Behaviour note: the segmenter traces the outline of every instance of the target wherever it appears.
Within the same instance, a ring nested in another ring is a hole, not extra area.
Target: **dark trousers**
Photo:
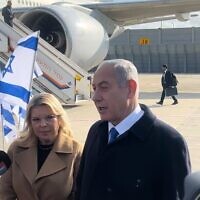
[[[162,102],[162,104],[165,98],[165,91],[164,87],[161,95],[160,103],[161,102]],[[175,96],[171,96],[171,97],[176,103],[178,101],[176,97]]]

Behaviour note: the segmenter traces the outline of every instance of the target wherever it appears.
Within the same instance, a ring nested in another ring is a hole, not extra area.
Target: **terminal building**
[[[163,64],[167,64],[170,70],[176,73],[200,73],[200,27],[188,27],[186,28],[168,28],[146,29],[128,29],[118,36],[114,38],[110,41],[110,48],[106,59],[123,58],[127,59],[133,62],[141,73],[161,73],[161,67]]]

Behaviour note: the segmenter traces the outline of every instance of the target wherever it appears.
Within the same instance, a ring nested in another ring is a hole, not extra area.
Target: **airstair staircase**
[[[90,99],[91,95],[91,75],[78,66],[71,60],[57,50],[41,38],[39,38],[39,43],[36,60],[42,71],[43,75],[33,80],[32,89],[33,95],[37,93],[44,92],[49,92],[55,95],[62,103],[67,104],[71,104],[75,103],[79,99]],[[20,38],[24,37],[32,32],[30,29],[25,26],[18,20],[14,18],[14,26],[13,28],[9,26],[0,19],[0,61],[1,67],[5,65],[8,59],[15,47],[17,42]]]

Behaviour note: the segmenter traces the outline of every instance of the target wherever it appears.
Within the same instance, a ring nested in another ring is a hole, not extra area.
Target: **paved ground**
[[[143,74],[139,76],[140,82],[140,103],[143,103],[149,106],[154,113],[160,118],[174,127],[184,136],[188,144],[191,157],[193,171],[200,170],[200,75],[177,75],[179,82],[178,88],[179,90],[179,104],[174,106],[171,105],[172,101],[170,98],[166,98],[163,106],[158,106],[155,102],[159,100],[161,91],[160,80],[160,74],[154,75],[150,74],[146,75]],[[66,106],[66,110],[68,114],[71,125],[74,132],[74,137],[80,142],[84,144],[85,139],[89,128],[99,117],[98,113],[97,113],[92,101],[79,101],[76,106]]]
[[[189,149],[191,157],[193,171],[200,170],[200,75],[177,75],[179,82],[178,88],[179,90],[179,104],[174,106],[171,105],[172,101],[170,98],[166,98],[163,106],[157,105],[155,102],[159,100],[162,89],[160,83],[160,74],[155,75],[149,74],[142,74],[139,76],[140,82],[140,103],[143,103],[149,106],[154,113],[161,119],[176,128],[185,138],[188,144]],[[99,116],[92,101],[80,101],[75,105],[69,105],[65,106],[66,111],[68,114],[71,125],[74,132],[74,136],[80,143],[84,144],[87,133],[89,128],[95,121],[99,119]],[[0,141],[0,147],[2,150],[2,141]]]

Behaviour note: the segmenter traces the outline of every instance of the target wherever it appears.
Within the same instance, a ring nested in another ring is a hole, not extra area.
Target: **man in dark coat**
[[[172,84],[174,84],[173,81],[173,77],[172,77],[173,75],[168,69],[167,65],[165,63],[162,67],[163,73],[161,79],[162,88],[163,88],[160,101],[156,103],[162,105],[163,105],[164,100],[166,95],[166,88],[173,86],[175,87],[176,86]],[[174,105],[178,104],[178,102],[177,98],[173,95],[170,97],[175,101],[171,104]]]
[[[138,99],[139,94],[137,70],[133,64],[126,60],[118,59],[104,61],[98,68],[94,75],[93,82],[94,95],[93,100],[100,115],[101,120],[97,122],[90,128],[84,149],[77,179],[77,183],[76,200],[179,200],[183,198],[184,194],[184,179],[186,175],[190,173],[190,161],[188,149],[185,141],[181,135],[175,129],[158,119],[145,105],[139,104]]]
[[[13,27],[13,20],[14,16],[12,10],[12,2],[9,0],[7,1],[7,5],[2,9],[2,15],[4,18],[4,22],[8,24],[9,26]]]

